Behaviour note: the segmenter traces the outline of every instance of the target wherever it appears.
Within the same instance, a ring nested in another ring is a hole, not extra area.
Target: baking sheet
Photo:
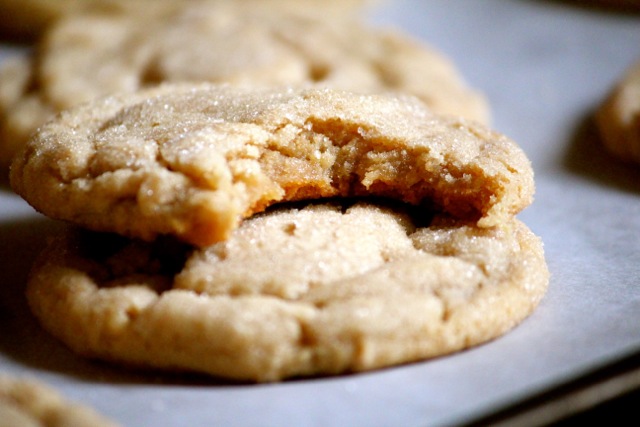
[[[114,366],[79,359],[39,329],[28,312],[22,293],[29,263],[47,238],[59,225],[36,214],[4,185],[0,189],[0,371],[34,376],[55,387],[71,399],[89,405],[125,426],[222,425],[226,426],[449,425],[468,422],[538,392],[561,384],[597,367],[640,349],[640,167],[619,164],[602,151],[590,120],[591,113],[624,70],[640,57],[640,15],[620,14],[553,1],[499,0],[389,0],[380,3],[370,18],[375,24],[396,26],[430,43],[453,59],[470,84],[486,93],[493,111],[493,127],[518,141],[533,162],[537,182],[536,201],[519,216],[543,240],[552,276],[549,291],[536,312],[515,330],[498,340],[470,350],[426,362],[361,374],[260,385],[223,383],[202,377],[126,371]],[[15,54],[15,48],[2,48],[3,56]]]

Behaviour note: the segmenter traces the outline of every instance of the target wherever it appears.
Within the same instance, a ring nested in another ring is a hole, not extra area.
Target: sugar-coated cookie
[[[127,236],[152,239],[161,234],[172,234],[201,247],[226,238],[242,219],[277,202],[339,196],[372,195],[396,198],[416,205],[425,203],[459,218],[473,219],[481,227],[497,226],[531,203],[534,190],[533,171],[525,153],[510,139],[474,121],[436,115],[416,98],[377,95],[362,95],[330,89],[257,89],[207,85],[166,85],[139,92],[98,100],[64,112],[44,126],[14,161],[10,175],[12,188],[36,209],[50,217],[66,220],[96,230],[116,232]]]
[[[483,343],[509,331],[533,311],[546,291],[548,276],[541,241],[523,224],[513,218],[498,228],[479,228],[470,222],[412,212],[412,208],[360,201],[354,204],[343,201],[297,206],[279,206],[245,220],[228,240],[197,250],[169,238],[148,243],[115,235],[72,230],[51,243],[34,265],[27,291],[30,306],[44,327],[78,354],[131,366],[197,372],[225,378],[254,381],[276,381],[292,377],[335,374],[369,370],[436,357]]]
[[[31,55],[15,59],[22,64],[12,64],[0,72],[0,89],[5,86],[12,96],[0,96],[0,163],[6,165],[35,129],[51,114],[89,100],[116,92],[131,91],[165,82],[223,82],[241,85],[297,85],[310,83],[360,92],[398,91],[418,96],[436,112],[459,115],[488,123],[489,109],[483,96],[469,88],[452,62],[441,53],[406,34],[368,26],[348,12],[338,13],[335,5],[344,2],[324,1],[321,6],[303,7],[315,1],[275,0],[212,1],[182,1],[172,13],[158,13],[140,18],[140,14],[124,13],[75,15],[60,21],[48,31]],[[16,68],[20,68],[20,78],[16,79]]]

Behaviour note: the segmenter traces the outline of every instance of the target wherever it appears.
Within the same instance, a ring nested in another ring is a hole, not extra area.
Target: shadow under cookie
[[[40,370],[59,373],[96,382],[127,383],[199,384],[206,380],[196,375],[171,375],[163,374],[161,378],[154,371],[128,370],[119,368],[106,364],[87,360],[74,354],[57,340],[43,330],[29,309],[25,295],[25,290],[28,274],[34,260],[47,244],[48,239],[64,230],[65,226],[55,221],[42,218],[7,222],[0,223],[0,233],[3,237],[0,247],[0,269],[3,273],[0,289],[0,330],[11,332],[0,334],[0,356],[21,365]],[[207,377],[206,382],[208,386],[212,385],[211,379]]]
[[[605,186],[615,188],[626,192],[640,194],[640,169],[632,163],[626,163],[613,156],[604,146],[593,118],[593,113],[589,110],[576,125],[569,145],[564,156],[563,162],[565,166],[570,171]]]
[[[539,2],[553,4],[560,6],[579,8],[593,11],[598,13],[619,14],[631,14],[631,15],[640,13],[640,2],[636,0],[533,0]]]

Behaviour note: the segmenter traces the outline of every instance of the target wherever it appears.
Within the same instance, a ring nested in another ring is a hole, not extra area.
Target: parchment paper
[[[640,349],[640,166],[624,165],[608,156],[600,146],[591,121],[591,113],[629,64],[640,59],[640,15],[621,14],[575,6],[577,2],[509,0],[387,0],[375,8],[368,19],[379,25],[394,26],[423,39],[450,57],[471,85],[485,92],[491,104],[494,128],[516,140],[531,158],[536,174],[536,201],[519,216],[543,239],[552,276],[549,291],[536,313],[509,334],[486,345],[435,360],[362,374],[261,385],[223,383],[203,377],[128,371],[115,366],[81,360],[40,330],[28,311],[22,293],[29,264],[50,233],[60,225],[37,214],[3,184],[0,193],[0,372],[33,376],[59,389],[68,398],[91,406],[125,426],[334,426],[395,426],[450,425],[465,422],[527,396],[570,380],[593,368]],[[2,50],[4,58],[21,50],[7,47]]]

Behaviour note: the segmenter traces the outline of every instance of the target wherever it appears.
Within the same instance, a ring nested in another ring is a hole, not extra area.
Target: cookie
[[[0,72],[0,167],[6,172],[12,156],[24,146],[28,135],[55,114],[55,109],[42,103],[37,95],[24,93],[24,88],[28,85],[31,71],[29,61],[23,56],[18,56],[4,60]],[[10,110],[5,110],[2,106],[6,107]]]
[[[596,123],[603,143],[608,151],[621,160],[628,162],[640,163],[640,61],[631,66],[596,112]]]
[[[405,34],[366,26],[347,11],[339,13],[327,5],[343,3],[333,1],[323,2],[324,9],[306,7],[311,1],[282,0],[269,2],[244,0],[240,2],[210,1],[192,1],[170,14],[160,14],[153,19],[145,15],[144,22],[135,14],[85,14],[60,21],[44,37],[31,57],[20,58],[23,78],[14,81],[14,71],[0,72],[0,85],[10,85],[20,95],[7,99],[0,97],[0,163],[8,164],[11,158],[45,117],[79,103],[116,92],[131,91],[165,82],[223,82],[244,85],[296,85],[312,83],[324,86],[361,92],[400,91],[418,96],[437,112],[460,115],[487,123],[489,114],[484,98],[466,85],[452,62],[442,54]]]
[[[131,94],[109,97],[66,111],[42,127],[13,163],[10,179],[13,190],[42,213],[53,218],[70,221],[94,230],[115,232],[148,240],[169,233],[196,245],[205,246],[228,237],[241,220],[278,202],[341,196],[375,195],[394,198],[413,204],[428,204],[460,218],[470,218],[482,227],[497,226],[531,203],[534,190],[533,171],[525,154],[512,140],[473,121],[437,115],[415,98],[380,95],[362,95],[330,89],[258,89],[208,85],[166,85]]]
[[[227,240],[196,251],[171,239],[160,239],[151,243],[73,229],[51,243],[34,264],[27,290],[28,303],[44,328],[78,354],[127,366],[203,373],[217,377],[258,382],[371,370],[444,355],[487,342],[511,330],[535,309],[547,289],[548,273],[540,240],[522,223],[513,218],[500,228],[479,228],[472,223],[440,216],[425,218],[424,211],[411,212],[411,208],[360,201],[345,204],[327,201],[319,204],[281,205],[247,219]]]
[[[16,378],[0,375],[0,421],[0,425],[7,426],[35,427],[39,426],[56,427],[116,427],[115,423],[107,419],[90,408],[67,400],[54,389],[34,379]]]

